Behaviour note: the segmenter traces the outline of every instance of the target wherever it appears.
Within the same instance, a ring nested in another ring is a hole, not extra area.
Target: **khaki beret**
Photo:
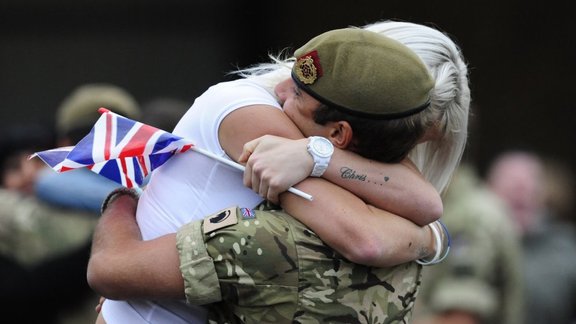
[[[330,31],[317,36],[295,51],[296,61],[292,70],[292,77],[301,88],[317,100],[326,105],[357,116],[379,119],[391,119],[405,117],[419,112],[429,106],[429,97],[434,81],[424,64],[416,54],[399,42],[374,32],[356,28],[344,28]]]
[[[496,303],[498,297],[496,289],[480,278],[444,278],[436,281],[435,289],[430,296],[430,307],[432,311],[439,313],[454,310],[462,310],[471,313],[476,314],[484,319],[489,319],[497,312],[498,306]]]
[[[92,84],[86,84],[74,89],[72,93],[63,100],[56,113],[56,127],[59,135],[63,135],[73,130],[92,127],[99,117],[98,108],[103,107],[120,115],[133,119],[139,119],[141,114],[140,108],[134,97],[124,89],[115,85],[104,83],[94,83]]]

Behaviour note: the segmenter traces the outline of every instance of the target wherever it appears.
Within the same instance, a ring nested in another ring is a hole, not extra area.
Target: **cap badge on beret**
[[[312,51],[299,57],[296,62],[294,70],[296,75],[301,82],[308,85],[314,83],[318,78],[322,76],[322,70],[319,57],[317,51]]]

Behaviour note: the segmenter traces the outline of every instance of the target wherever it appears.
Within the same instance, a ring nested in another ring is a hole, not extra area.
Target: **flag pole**
[[[219,161],[243,172],[246,168],[242,165],[227,159],[223,158],[203,149],[199,148],[195,146],[192,146],[191,150],[193,150],[204,155]],[[293,187],[289,187],[288,191],[312,202],[313,198],[311,195]]]

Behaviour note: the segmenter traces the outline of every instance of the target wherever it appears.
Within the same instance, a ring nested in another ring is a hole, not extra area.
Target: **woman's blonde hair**
[[[409,156],[421,171],[427,180],[433,184],[439,192],[443,192],[448,184],[462,157],[466,145],[468,134],[468,121],[471,98],[470,94],[467,65],[459,47],[445,34],[436,29],[424,25],[406,22],[382,21],[364,26],[364,28],[384,35],[400,42],[415,52],[427,66],[435,81],[435,85],[431,93],[431,106],[425,110],[428,121],[434,124],[441,132],[440,138],[418,144],[412,151]]]

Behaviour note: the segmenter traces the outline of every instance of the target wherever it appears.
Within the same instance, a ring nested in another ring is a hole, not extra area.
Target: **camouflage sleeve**
[[[414,262],[388,268],[374,268],[351,263],[321,241],[319,237],[304,225],[280,210],[255,210],[233,207],[209,216],[203,221],[191,223],[180,230],[177,237],[182,273],[185,279],[187,300],[200,305],[209,302],[211,296],[220,297],[215,290],[220,290],[222,302],[209,305],[210,312],[219,315],[225,314],[244,323],[311,323],[334,322],[402,323],[409,322],[420,283],[421,267]],[[221,316],[215,322],[222,323]]]
[[[191,304],[200,305],[216,302],[221,300],[219,280],[214,265],[213,260],[208,254],[206,248],[202,231],[202,221],[197,221],[186,224],[177,233],[177,247],[180,257],[180,267],[185,283],[185,293],[187,301]]]

